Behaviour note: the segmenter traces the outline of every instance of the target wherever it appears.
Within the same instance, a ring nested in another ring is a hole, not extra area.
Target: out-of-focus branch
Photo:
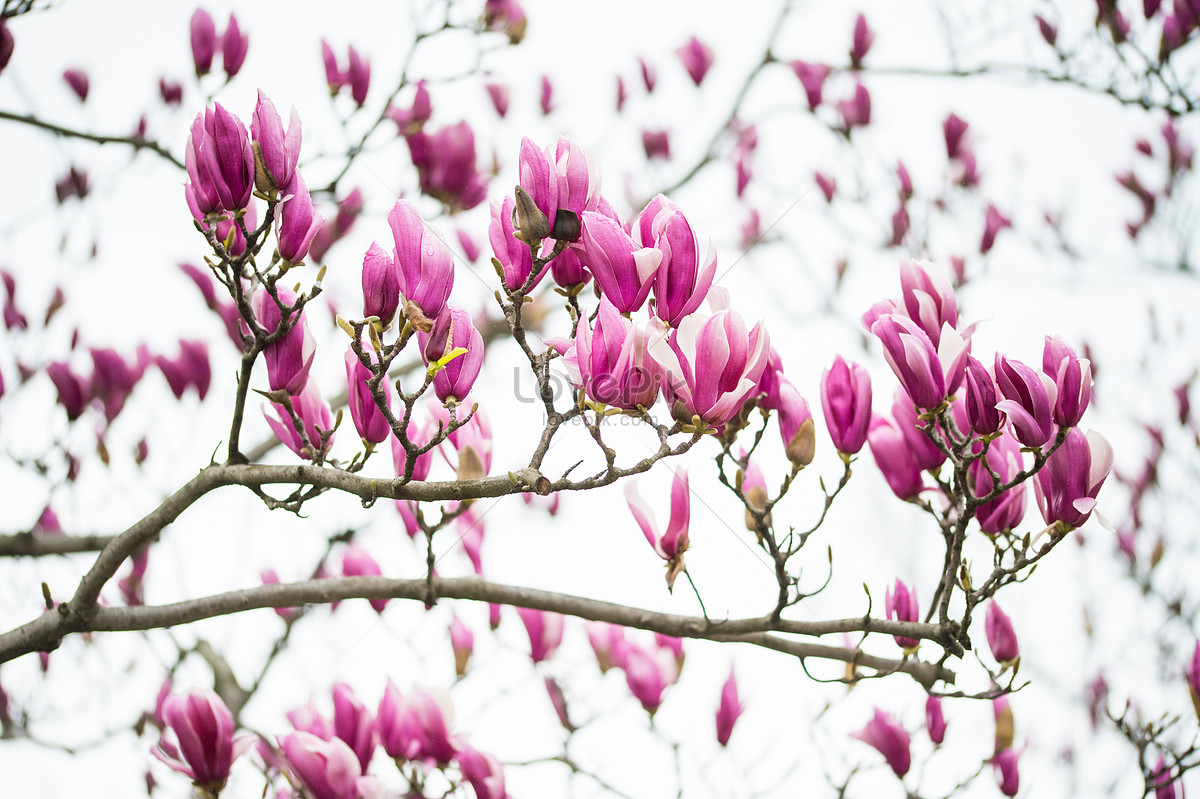
[[[830,659],[872,668],[884,673],[905,672],[928,688],[938,681],[953,683],[956,675],[942,666],[910,659],[900,661],[868,655],[859,650],[809,643],[767,634],[778,633],[818,636],[846,632],[876,632],[937,639],[942,633],[937,625],[876,619],[864,617],[823,622],[776,620],[769,616],[725,621],[659,612],[578,596],[490,582],[479,577],[394,579],[381,577],[342,577],[311,580],[288,584],[269,584],[161,606],[98,607],[85,618],[69,613],[51,613],[0,637],[0,661],[56,646],[65,634],[81,632],[151,630],[254,609],[330,603],[355,598],[388,598],[427,601],[430,585],[435,599],[462,599],[537,609],[680,637],[748,643],[804,658]]]
[[[60,136],[85,140],[100,144],[122,144],[133,147],[135,151],[147,150],[168,161],[180,169],[184,169],[184,164],[167,149],[155,141],[137,137],[125,136],[111,136],[92,133],[73,129],[41,120],[31,115],[22,115],[0,110],[0,118],[28,125],[49,131]]]
[[[0,536],[0,557],[7,557],[60,555],[84,552],[99,552],[117,537],[110,535],[75,536],[57,535],[34,535],[30,533],[19,533]]]

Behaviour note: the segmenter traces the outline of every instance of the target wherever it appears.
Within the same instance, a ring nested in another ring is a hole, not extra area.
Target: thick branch
[[[162,606],[99,607],[85,616],[68,610],[50,613],[0,637],[0,663],[30,652],[53,649],[67,633],[98,631],[128,631],[156,629],[254,609],[296,606],[358,598],[389,598],[427,601],[430,586],[436,599],[463,599],[532,608],[680,637],[751,643],[803,658],[810,657],[850,662],[884,672],[903,671],[928,687],[938,680],[953,684],[955,673],[936,665],[913,660],[899,661],[867,655],[856,649],[817,645],[765,634],[769,632],[813,635],[875,631],[935,639],[940,631],[936,625],[863,618],[813,622],[778,620],[765,617],[721,621],[652,611],[584,597],[489,582],[479,577],[394,579],[381,577],[345,577],[311,580],[289,584],[270,584]]]

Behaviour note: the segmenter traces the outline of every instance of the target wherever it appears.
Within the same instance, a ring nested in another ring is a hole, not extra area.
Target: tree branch
[[[765,634],[769,632],[817,636],[847,632],[879,632],[935,639],[941,632],[937,625],[876,619],[867,617],[823,622],[774,620],[770,616],[722,621],[647,610],[584,597],[490,582],[480,577],[420,578],[350,577],[317,579],[288,584],[269,584],[161,606],[99,607],[86,616],[68,611],[47,614],[0,637],[0,663],[30,652],[54,649],[65,634],[100,631],[132,631],[158,629],[254,609],[323,604],[357,598],[409,599],[425,603],[430,587],[435,599],[461,599],[537,609],[680,637],[754,644],[802,658],[821,658],[853,663],[885,672],[906,672],[927,688],[939,681],[954,683],[955,673],[935,664],[912,660],[897,661],[865,654],[855,648],[841,648],[797,641]]]
[[[64,137],[81,139],[100,144],[116,143],[131,146],[136,151],[147,150],[168,161],[180,169],[184,169],[184,164],[168,150],[156,141],[133,137],[100,135],[68,128],[41,120],[31,115],[22,115],[0,110],[0,119],[10,120],[46,130]]]
[[[59,555],[83,552],[98,552],[114,540],[116,536],[110,535],[68,536],[62,535],[36,535],[27,532],[0,536],[0,557],[7,557]]]

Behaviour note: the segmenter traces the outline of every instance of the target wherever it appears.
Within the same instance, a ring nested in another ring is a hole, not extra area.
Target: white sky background
[[[958,295],[966,320],[983,319],[975,348],[1039,363],[1044,333],[1091,342],[1109,375],[1133,373],[1147,341],[1146,309],[1153,300],[1165,330],[1186,322],[1199,297],[1193,279],[1137,266],[1121,225],[1137,211],[1111,179],[1135,161],[1131,143],[1163,122],[1079,91],[1004,81],[870,77],[873,125],[849,147],[799,112],[804,96],[789,68],[762,79],[747,108],[767,113],[749,196],[775,234],[722,278],[746,319],[764,318],[789,374],[819,416],[818,376],[837,351],[869,363],[876,378],[876,411],[887,411],[893,384],[877,352],[863,354],[858,316],[875,299],[899,294],[894,253],[879,251],[895,196],[891,167],[902,156],[921,196],[941,192],[946,171],[941,122],[951,110],[969,121],[987,197],[1015,221],[988,261],[968,259],[971,282]],[[0,128],[0,264],[17,274],[21,306],[37,310],[61,282],[85,344],[131,351],[142,340],[171,355],[178,337],[206,337],[214,351],[214,397],[166,404],[163,381],[150,373],[110,433],[109,449],[123,454],[149,426],[151,457],[143,471],[117,483],[95,470],[54,504],[70,533],[122,529],[202,467],[225,434],[234,356],[175,262],[200,260],[203,249],[182,201],[182,173],[151,155],[68,141],[5,122]],[[483,162],[494,147],[502,168],[491,198],[513,181],[520,136],[546,144],[566,132],[601,157],[606,195],[628,216],[631,200],[674,180],[705,146],[766,40],[778,4],[612,2],[600,4],[530,2],[527,42],[490,56],[485,64],[513,88],[509,118],[498,122],[480,86],[469,82],[433,87],[434,127],[471,119]],[[847,738],[878,705],[901,717],[913,735],[916,763],[926,754],[920,689],[902,676],[846,691],[812,684],[785,656],[690,642],[687,667],[654,721],[664,739],[680,742],[686,795],[747,796],[789,779],[774,795],[793,795],[864,763],[854,789],[898,797],[901,791],[874,751]],[[1056,766],[1064,739],[1088,740],[1076,693],[1097,667],[1078,630],[1085,602],[1104,623],[1098,633],[1118,708],[1126,693],[1160,671],[1157,652],[1122,644],[1127,629],[1156,619],[1130,616],[1101,527],[1091,524],[1083,550],[1066,541],[1029,584],[1000,597],[1017,626],[1031,687],[1013,698],[1026,795],[1085,795],[1120,777],[1122,794],[1137,789],[1131,749],[1104,737],[1079,753],[1075,772]],[[0,81],[0,107],[104,133],[125,134],[149,107],[150,133],[181,157],[190,120],[201,107],[186,41],[191,4],[65,2],[15,22],[16,54]],[[571,754],[633,797],[660,796],[675,783],[674,766],[617,673],[599,677],[580,625],[569,622],[564,652],[536,674],[528,665],[525,629],[508,609],[497,641],[487,634],[485,608],[458,609],[476,633],[478,672],[453,688],[460,730],[505,761],[559,754],[559,734],[540,684],[543,672],[564,681],[574,715],[605,715],[571,743]],[[243,491],[212,494],[169,530],[152,556],[146,595],[152,603],[257,584],[259,569],[272,565],[285,580],[306,576],[329,534],[372,517],[360,538],[389,575],[417,575],[422,561],[389,507],[365,518],[354,500],[331,495],[309,505],[310,520],[266,512]],[[411,28],[407,16],[379,3],[297,3],[236,6],[251,46],[242,74],[216,97],[248,123],[256,88],[264,88],[282,112],[295,104],[305,124],[303,172],[310,186],[323,185],[330,163],[312,156],[342,148],[346,140],[333,125],[319,53],[321,35],[342,55],[351,43],[371,57],[373,81],[365,116],[373,119],[399,66]],[[682,613],[699,612],[688,588],[666,595],[658,562],[631,520],[618,486],[591,497],[567,497],[552,523],[509,497],[488,511],[485,565],[492,578]],[[346,679],[371,706],[390,675],[399,686],[452,684],[445,607],[427,615],[411,602],[376,615],[350,602],[328,623],[303,625],[264,693],[247,709],[246,722],[271,734],[285,731],[282,712]],[[803,562],[817,583],[825,574],[825,547],[834,547],[835,582],[805,610],[814,619],[862,614],[864,581],[881,609],[884,587],[900,575],[927,598],[941,560],[939,541],[919,512],[894,501],[867,456]],[[98,647],[64,646],[43,680],[32,657],[3,668],[4,688],[45,721],[38,734],[78,745],[120,728],[158,691],[158,665],[175,657],[166,639],[119,635]],[[940,19],[934,4],[801,4],[777,46],[780,58],[843,63],[855,14],[864,11],[876,33],[869,66],[944,66]],[[711,613],[761,613],[775,588],[742,531],[740,509],[714,483],[711,462],[688,458],[696,494],[688,565]],[[74,759],[35,745],[4,743],[0,768],[18,795],[119,797],[140,792],[147,748],[126,732]],[[326,292],[346,314],[356,312],[360,258],[371,240],[391,241],[384,218],[398,191],[416,188],[405,145],[395,140],[359,163],[342,185],[363,187],[368,203],[352,234],[330,252]],[[1145,384],[1110,381],[1090,420],[1120,449],[1143,446],[1125,409],[1162,414],[1170,390],[1196,364],[1195,338],[1184,332]],[[526,462],[536,410],[511,400],[515,346],[497,344],[476,392],[493,419],[496,473]],[[737,261],[743,209],[731,204],[733,167],[723,163],[672,197],[720,251],[720,274]],[[921,793],[944,794],[992,750],[989,705],[948,703],[949,743],[922,774]],[[974,3],[949,15],[967,34],[962,51],[1010,62],[1027,59],[1029,9]],[[20,455],[66,430],[61,413],[44,415],[54,390],[44,381],[0,406],[0,440]],[[0,621],[6,629],[37,614],[39,581],[68,596],[86,560],[24,564],[0,593]],[[261,612],[177,629],[181,643],[207,636],[248,674],[280,627]],[[4,531],[30,527],[46,499],[46,484],[5,466]],[[727,751],[714,753],[711,712],[731,661],[736,661],[746,710]],[[775,515],[803,528],[816,510],[816,474],[832,482],[839,472],[822,430],[819,457]],[[968,201],[959,226],[934,228],[934,254],[977,252],[983,208]],[[327,396],[341,388],[343,339],[318,313],[309,320],[323,340],[315,371]],[[832,218],[810,178],[815,169],[831,171],[843,192],[887,213]],[[561,768],[508,769],[509,790],[516,798],[564,794]],[[672,52],[694,33],[716,49],[716,64],[697,93]],[[1063,211],[1072,238],[1089,248],[1074,267],[1048,248],[1039,220],[1046,208]],[[89,169],[94,193],[87,203],[55,207],[52,181],[72,162]],[[473,308],[487,305],[494,278],[486,264],[458,269],[453,301]],[[671,128],[674,163],[640,172],[640,126]],[[839,256],[852,258],[836,319],[818,314]],[[60,320],[47,341],[21,342],[26,360],[60,357],[71,329]],[[92,95],[82,109],[57,76],[73,65],[89,71]],[[156,100],[159,73],[185,82],[184,106],[173,114]],[[665,523],[668,473],[659,467],[639,482]],[[439,228],[467,227],[486,246],[487,205]],[[553,78],[557,110],[545,120],[535,111],[541,74]],[[1182,683],[1152,701],[1148,715],[1187,707]],[[642,54],[656,64],[660,87],[646,99],[635,60]],[[623,118],[613,117],[616,71],[624,76],[632,98]],[[457,51],[425,62],[433,75],[462,71]],[[250,408],[247,442],[268,434],[256,406]],[[984,688],[969,661],[956,668],[967,691]],[[549,465],[571,463],[574,437],[557,444]],[[169,796],[182,794],[183,781],[154,767]],[[1100,506],[1121,514],[1119,490],[1110,482]],[[443,562],[446,575],[466,572],[457,550]],[[986,773],[966,795],[997,795]],[[244,774],[227,795],[256,790],[254,776]],[[624,435],[629,460],[641,457],[637,435]],[[347,458],[354,431],[347,418],[339,437]],[[231,7],[207,4],[221,30]],[[179,675],[203,685],[205,670],[191,667]],[[601,795],[582,778],[573,796]],[[845,94],[844,79],[828,84],[827,98]],[[0,359],[12,392],[12,357]],[[386,452],[369,471],[388,473]],[[868,651],[894,654],[883,638]],[[391,123],[372,141],[389,142]],[[783,473],[764,462],[773,484]],[[348,124],[354,139],[367,119]]]

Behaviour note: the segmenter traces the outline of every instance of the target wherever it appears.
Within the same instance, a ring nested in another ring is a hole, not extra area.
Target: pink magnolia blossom
[[[455,614],[451,620],[449,627],[450,639],[455,658],[456,675],[462,678],[466,673],[468,663],[473,652],[474,640],[474,634]]]
[[[239,119],[222,107],[218,102],[213,108],[202,111],[194,120],[185,153],[185,164],[189,185],[194,193],[198,208],[205,214],[217,211],[234,212],[245,208],[250,203],[255,173],[254,154],[246,128]]]
[[[725,308],[706,318],[700,313],[690,315],[668,333],[651,334],[650,353],[665,369],[666,379],[664,391],[675,418],[687,424],[694,424],[697,418],[705,425],[719,430],[739,413],[746,400],[755,395],[769,359],[770,349],[769,335],[760,323],[748,332],[742,317]]]
[[[712,49],[693,35],[687,42],[675,50],[688,74],[696,86],[700,86],[709,69],[713,65],[714,57]]]
[[[294,427],[290,416],[283,405],[272,403],[276,413],[275,418],[263,411],[268,424],[280,442],[304,459],[309,460],[313,459],[313,450],[322,448],[322,434],[329,434],[323,452],[333,443],[333,415],[329,406],[322,398],[316,381],[309,381],[301,392],[291,398],[293,410],[301,423],[308,442],[304,441]]]
[[[985,213],[985,225],[981,240],[980,249],[981,254],[985,254],[992,249],[997,235],[1002,229],[1013,227],[1010,219],[997,209],[995,205],[989,204]]]
[[[248,50],[248,35],[242,33],[235,15],[231,13],[226,29],[221,38],[222,66],[228,80],[236,76],[244,63]]]
[[[943,273],[931,262],[900,258],[900,275],[903,307],[906,313],[926,334],[935,348],[939,347],[943,325],[956,329],[958,322],[957,304],[953,288]]]
[[[983,497],[991,493],[995,486],[992,473],[1003,483],[1013,480],[1024,467],[1024,459],[1019,442],[1008,433],[1003,434],[989,443],[986,456],[972,462],[968,468],[968,481],[976,497]],[[983,532],[992,535],[1016,528],[1023,519],[1026,507],[1026,483],[1020,483],[1005,491],[995,498],[976,508],[976,517]]]
[[[1000,399],[999,390],[991,373],[983,364],[972,356],[968,356],[965,373],[966,393],[966,414],[971,430],[976,434],[982,436],[992,435],[1001,429],[1006,418],[996,407]]]
[[[477,799],[507,799],[502,765],[492,754],[480,752],[468,746],[463,746],[454,757],[464,778],[473,788]]]
[[[339,738],[324,740],[309,732],[297,731],[284,736],[281,741],[281,748],[290,770],[313,799],[359,799],[358,783],[362,776],[361,767],[353,750]]]
[[[263,356],[267,369],[269,386],[272,391],[284,391],[290,395],[297,395],[305,388],[315,355],[315,340],[309,331],[302,310],[291,313],[292,325],[286,333],[264,347]],[[281,303],[284,308],[295,307],[297,296],[287,288],[277,287],[278,303],[264,288],[257,291],[251,301],[257,320],[268,334],[275,334],[282,322]]]
[[[952,160],[958,158],[962,152],[962,143],[969,124],[952,112],[943,123],[943,131],[948,159]]]
[[[650,651],[628,641],[621,641],[620,665],[625,673],[627,686],[649,714],[655,714],[663,701],[663,693],[677,678],[678,670],[674,663],[663,657],[665,650],[657,649]]]
[[[453,720],[453,712],[448,696],[439,691],[434,691],[415,686],[407,696],[402,696],[390,678],[378,708],[377,727],[380,743],[391,758],[446,764],[452,761],[458,749],[448,732]]]
[[[484,356],[484,345],[482,336],[474,325],[468,310],[448,303],[436,319],[429,333],[418,333],[418,341],[424,361],[428,367],[448,356],[456,349],[466,349],[465,353],[455,357],[439,369],[433,380],[433,386],[438,399],[445,403],[459,403],[467,396],[480,372]]]
[[[720,746],[727,746],[734,727],[744,708],[739,697],[735,671],[731,668],[730,674],[722,687],[719,704],[716,716],[717,739]]]
[[[217,694],[210,690],[196,690],[186,694],[173,694],[164,699],[162,705],[162,717],[166,727],[173,733],[174,740],[165,734],[153,752],[156,757],[171,768],[190,777],[197,786],[214,794],[221,790],[228,778],[232,762],[240,752],[233,742],[234,725],[231,713]]]
[[[63,79],[78,98],[81,103],[86,102],[89,92],[89,80],[86,72],[80,69],[68,69],[63,72]]]
[[[1011,423],[1014,436],[1024,445],[1033,448],[1041,448],[1053,439],[1055,432],[1053,413],[1056,402],[1056,386],[1053,378],[1035,371],[1024,363],[996,353],[994,377],[1003,397],[996,407],[1006,415]]]
[[[831,70],[827,65],[811,63],[800,61],[792,61],[791,66],[805,91],[808,105],[810,111],[815,111],[822,101],[823,85]]]
[[[621,655],[624,639],[625,627],[605,622],[590,621],[585,623],[585,630],[594,653],[601,672],[605,673],[613,666],[621,667],[621,663],[618,659]]]
[[[866,442],[871,420],[872,388],[869,375],[863,366],[844,360],[839,354],[829,369],[823,374],[821,384],[821,398],[825,421],[836,450],[844,455],[852,455],[858,453]]]
[[[944,441],[941,429],[933,429],[933,422],[919,418],[913,403],[902,388],[896,387],[892,409],[893,418],[907,445],[914,462],[923,471],[935,471],[947,460],[947,456],[934,441]]]
[[[628,319],[624,318],[606,297],[602,297],[594,324],[581,319],[574,341],[567,350],[562,362],[572,383],[583,390],[588,399],[599,404],[629,410],[654,406],[662,381],[662,369],[647,351],[648,334]]]
[[[211,383],[211,367],[206,343],[198,340],[181,340],[179,344],[180,353],[174,360],[160,354],[154,358],[155,365],[159,368],[176,398],[180,398],[189,387],[193,387],[199,399],[204,400]]]
[[[1053,380],[1056,388],[1053,412],[1054,423],[1060,426],[1072,427],[1078,424],[1090,401],[1092,390],[1092,379],[1090,361],[1085,358],[1079,358],[1074,351],[1058,337],[1046,336],[1043,357],[1043,372]]]
[[[454,273],[453,254],[441,239],[426,226],[415,206],[405,200],[398,200],[388,217],[395,244],[395,261],[400,291],[403,296],[406,316],[419,329],[437,318],[445,306],[453,285]]]
[[[1190,696],[1198,718],[1200,718],[1200,641],[1198,641],[1194,650],[1192,657],[1186,676]]]
[[[298,162],[301,147],[302,127],[298,113],[293,106],[286,134],[279,114],[269,97],[259,89],[257,105],[252,117],[250,129],[256,161],[255,187],[261,192],[269,195],[281,190],[290,183]]]
[[[216,30],[214,20],[208,12],[201,8],[197,8],[190,19],[190,40],[195,70],[195,74],[199,77],[208,74],[211,70],[212,62],[216,52],[217,46]]]
[[[1016,662],[1019,657],[1019,647],[1011,620],[993,599],[989,604],[985,619],[985,628],[988,644],[994,658],[1001,664],[1006,666]]]
[[[849,54],[852,69],[861,69],[863,59],[869,50],[873,42],[874,34],[868,26],[865,16],[861,13],[857,16],[853,32],[852,46]]]
[[[684,317],[696,311],[707,295],[714,278],[717,265],[716,253],[710,242],[706,254],[702,259],[699,242],[684,213],[663,195],[657,195],[643,210],[633,225],[632,239],[638,245],[657,249],[663,255],[659,267],[655,274],[653,291],[655,300],[654,313],[668,325],[677,326]]]
[[[668,563],[666,579],[669,590],[673,589],[675,580],[685,567],[683,556],[689,545],[690,494],[687,473],[681,469],[674,476],[671,492],[671,515],[665,532],[660,535],[651,510],[638,494],[635,481],[631,480],[626,484],[625,495],[631,512],[646,538],[659,556]]]
[[[779,427],[787,458],[796,468],[802,468],[808,465],[814,457],[815,443],[815,426],[807,403],[790,381],[780,375],[778,379],[778,393],[777,406]]]
[[[1098,432],[1090,431],[1085,434],[1078,428],[1071,428],[1062,445],[1047,460],[1043,468],[1035,475],[1034,489],[1039,508],[1047,525],[1059,523],[1075,528],[1086,522],[1095,506],[1098,493],[1111,469],[1113,461],[1113,451],[1107,440]]]
[[[868,443],[877,466],[895,495],[904,500],[915,499],[924,487],[921,469],[913,459],[904,436],[895,424],[885,417],[874,414],[868,435]]]
[[[920,622],[920,607],[915,590],[897,579],[893,587],[887,590],[885,596],[885,608],[888,619],[905,622]],[[916,639],[897,635],[893,637],[897,644],[907,651],[917,648],[920,642]]]
[[[876,708],[872,720],[859,732],[853,736],[877,749],[885,758],[888,764],[897,776],[903,778],[907,773],[911,765],[910,738],[903,727],[889,714]]]
[[[417,168],[419,184],[422,192],[439,200],[453,210],[467,210],[476,206],[486,198],[486,176],[477,171],[474,132],[465,120],[427,135],[423,129],[406,136],[413,165]]]
[[[362,272],[363,312],[364,317],[376,316],[380,321],[380,327],[385,330],[389,328],[399,306],[400,296],[400,283],[393,256],[388,254],[377,242],[373,242],[364,257]]]
[[[308,252],[312,241],[325,222],[322,216],[314,212],[311,197],[299,171],[295,171],[289,184],[283,189],[284,197],[276,208],[276,221],[275,230],[279,254],[287,264],[300,264]]]
[[[526,628],[531,643],[531,657],[534,663],[542,662],[552,656],[562,641],[564,626],[563,616],[556,613],[529,608],[516,608]]]
[[[926,717],[926,728],[931,741],[935,746],[943,743],[946,730],[946,724],[943,712],[943,703],[940,696],[931,695],[927,697],[925,709]]]
[[[333,717],[333,730],[335,735],[349,746],[358,759],[362,772],[366,773],[376,747],[376,735],[373,715],[356,696],[352,688],[344,683],[338,682],[333,685],[332,694],[334,712]]]
[[[347,577],[364,576],[382,576],[382,569],[375,560],[364,548],[357,544],[351,543],[343,553],[342,562],[342,574]],[[369,600],[373,609],[382,615],[388,603],[388,598],[373,598]]]
[[[992,761],[997,784],[1002,794],[1008,797],[1015,797],[1019,790],[1019,773],[1018,768],[1019,752],[1011,747],[994,755]]]
[[[870,122],[871,112],[871,103],[870,94],[866,87],[859,83],[855,89],[854,95],[850,98],[837,102],[838,110],[842,117],[844,129],[848,135],[855,127],[867,126]]]
[[[655,276],[662,262],[663,252],[652,247],[643,247],[633,240],[615,220],[600,213],[588,211],[582,214],[582,257],[594,277],[601,292],[621,313],[629,313],[641,309],[655,285]]]
[[[670,139],[669,132],[664,129],[643,129],[642,134],[642,141],[645,154],[648,159],[659,159],[666,160],[670,158]]]

